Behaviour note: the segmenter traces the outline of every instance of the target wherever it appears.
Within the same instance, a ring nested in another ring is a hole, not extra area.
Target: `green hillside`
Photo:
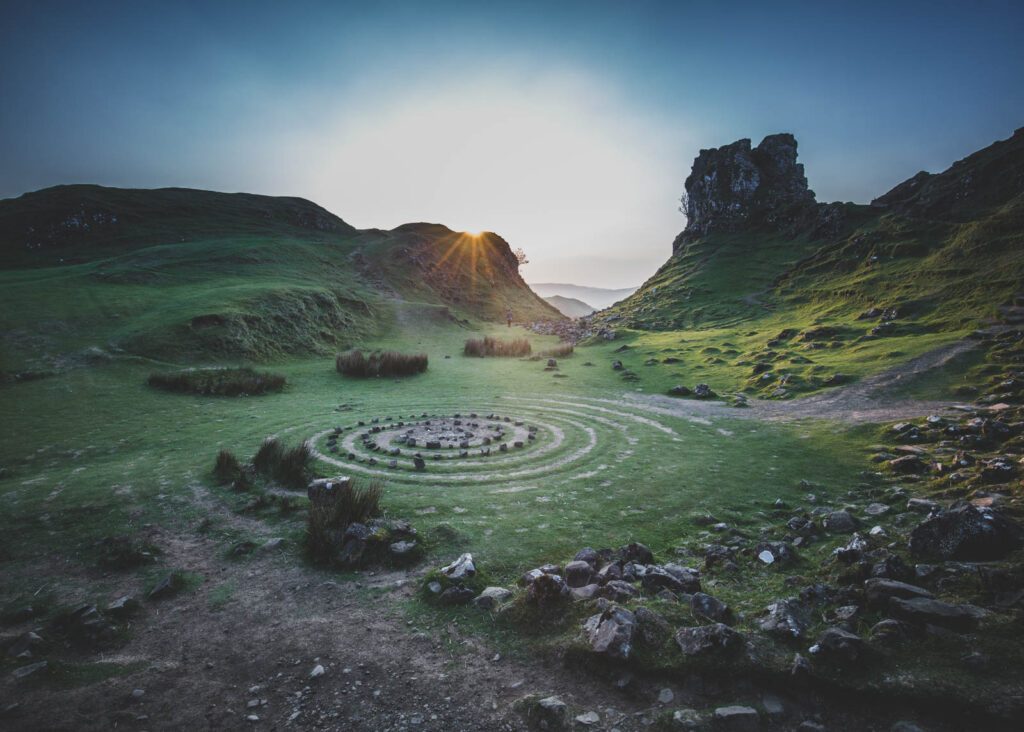
[[[508,307],[517,320],[561,317],[524,285],[507,242],[491,232],[473,237],[433,224],[407,224],[392,230],[358,230],[307,200],[179,189],[126,190],[87,186],[60,186],[0,202],[0,331],[4,332],[0,369],[10,372],[59,368],[83,361],[130,355],[176,362],[227,359],[272,359],[288,354],[322,354],[390,329],[398,312],[414,305],[444,322],[503,320]]]
[[[1024,131],[974,154],[939,175],[921,173],[870,204],[799,204],[769,226],[754,216],[749,223],[694,233],[690,226],[676,240],[673,257],[630,298],[593,318],[595,323],[614,327],[652,355],[669,354],[723,390],[741,390],[765,396],[786,397],[836,383],[832,376],[855,377],[876,372],[1015,315],[1013,303],[1024,278]],[[830,222],[824,235],[820,222]]]

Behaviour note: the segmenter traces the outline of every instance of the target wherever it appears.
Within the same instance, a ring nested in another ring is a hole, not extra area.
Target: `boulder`
[[[619,558],[624,562],[632,562],[636,564],[647,565],[653,563],[654,560],[652,551],[646,546],[639,543],[633,542],[619,549]]]
[[[602,612],[589,618],[584,625],[584,629],[591,647],[594,652],[619,660],[627,660],[631,655],[633,648],[633,637],[636,630],[636,620],[634,614],[630,611],[617,605],[613,605]]]
[[[609,580],[601,589],[597,594],[614,602],[626,602],[639,594],[637,589],[631,584],[623,580]]]
[[[802,638],[805,634],[810,622],[810,614],[795,597],[787,599],[775,601],[766,608],[766,616],[758,622],[758,626],[768,634],[783,638],[794,639]]]
[[[824,529],[832,533],[851,533],[857,529],[859,522],[851,513],[845,510],[839,510],[828,513],[823,522]]]
[[[733,613],[730,607],[716,598],[702,592],[698,592],[692,595],[690,602],[691,611],[697,618],[728,625],[732,625],[734,621]]]
[[[917,597],[905,599],[896,597],[889,600],[890,610],[895,617],[914,623],[937,626],[960,632],[972,631],[986,612],[981,609],[970,605],[956,605],[925,597]]]
[[[585,601],[593,599],[598,596],[601,589],[601,585],[594,583],[580,587],[570,588],[570,595],[574,601]]]
[[[543,574],[527,585],[525,599],[528,604],[543,609],[550,609],[559,605],[569,597],[569,589],[560,575]]]
[[[759,543],[755,546],[754,553],[763,564],[773,564],[777,562],[784,564],[790,563],[796,560],[798,555],[791,545],[785,542],[775,541],[768,541]]]
[[[471,588],[455,585],[444,590],[440,595],[439,602],[444,605],[463,605],[467,604],[473,600],[476,594]]]
[[[757,710],[751,707],[735,705],[716,708],[713,714],[714,729],[730,732],[755,732],[760,729],[760,718]]]
[[[440,572],[452,580],[463,580],[473,577],[476,573],[475,565],[471,553],[464,553],[451,563],[441,568]]]
[[[911,532],[909,544],[912,553],[920,557],[969,561],[984,561],[1001,559],[1011,552],[1021,547],[1024,542],[1024,532],[1019,524],[991,508],[978,507],[968,503],[959,503],[945,511],[941,511],[927,518]]]
[[[646,607],[640,606],[634,612],[638,630],[637,639],[649,648],[659,648],[671,635],[671,626],[664,617]]]
[[[809,649],[810,653],[833,663],[846,665],[854,663],[864,655],[865,649],[864,641],[858,636],[840,628],[832,627],[824,631],[813,646]]]
[[[722,658],[737,655],[745,646],[745,639],[742,635],[725,624],[716,623],[711,625],[681,628],[675,635],[676,642],[683,654],[690,657],[713,658]]]
[[[567,705],[559,698],[555,696],[539,699],[527,709],[527,719],[529,726],[533,729],[556,731],[569,729],[570,719],[570,711]]]
[[[932,593],[925,589],[904,582],[879,578],[872,578],[863,583],[868,604],[876,607],[883,608],[887,606],[891,598],[909,599],[916,598],[933,598]]]
[[[484,610],[493,610],[503,603],[509,600],[512,596],[512,592],[504,587],[491,586],[486,588],[477,596],[473,600],[473,605],[478,608]]]
[[[585,561],[581,560],[575,560],[565,565],[564,572],[566,582],[570,588],[575,588],[582,587],[590,583],[593,573],[593,569],[591,565]]]

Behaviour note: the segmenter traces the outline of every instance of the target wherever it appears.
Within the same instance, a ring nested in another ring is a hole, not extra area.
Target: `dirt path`
[[[982,341],[962,340],[933,350],[907,362],[851,384],[803,398],[785,401],[751,400],[747,409],[738,409],[730,407],[721,402],[680,399],[656,395],[630,395],[630,401],[642,404],[658,413],[680,416],[724,416],[770,420],[825,419],[847,423],[886,422],[917,417],[953,409],[963,404],[951,401],[894,399],[886,395],[900,382],[944,366],[957,357],[980,346]]]

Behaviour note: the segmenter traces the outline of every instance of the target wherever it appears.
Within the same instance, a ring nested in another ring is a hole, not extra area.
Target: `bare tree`
[[[518,265],[520,267],[529,263],[529,261],[525,252],[522,248],[516,248],[513,253],[517,260]]]
[[[684,216],[688,216],[689,198],[688,192],[684,191],[681,196],[679,200],[679,204],[678,211],[684,215]]]

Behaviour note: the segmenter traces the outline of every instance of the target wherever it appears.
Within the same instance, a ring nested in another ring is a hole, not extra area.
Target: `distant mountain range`
[[[557,295],[542,298],[558,310],[564,315],[571,318],[579,318],[591,314],[597,310],[588,304],[578,299],[565,297]]]
[[[595,309],[604,309],[628,297],[636,291],[637,287],[614,289],[601,288],[562,283],[531,283],[530,286],[533,291],[545,299],[556,296],[578,300],[591,306]]]

